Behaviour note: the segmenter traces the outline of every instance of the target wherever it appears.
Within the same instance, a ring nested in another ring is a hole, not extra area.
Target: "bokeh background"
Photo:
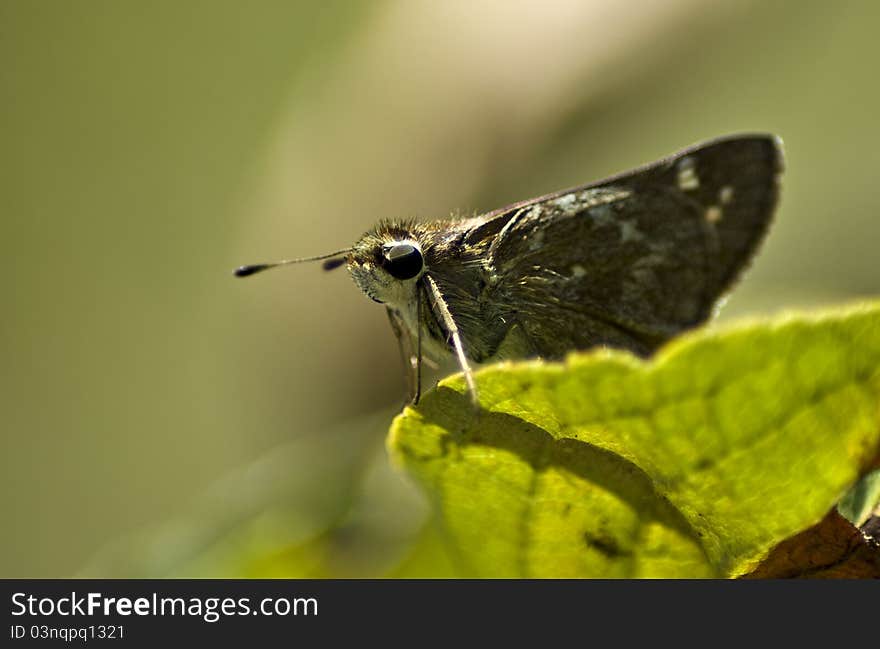
[[[387,463],[382,438],[405,393],[397,350],[382,309],[362,296],[343,271],[325,274],[315,265],[280,270],[248,281],[234,281],[229,270],[242,263],[321,253],[348,246],[380,217],[441,217],[455,210],[480,211],[624,170],[705,138],[743,130],[771,131],[785,138],[787,165],[781,209],[762,253],[721,314],[724,319],[794,307],[835,304],[880,293],[878,178],[880,167],[880,47],[876,39],[880,2],[716,2],[672,0],[623,3],[612,0],[315,2],[4,0],[0,4],[0,203],[3,291],[0,390],[2,576],[440,576],[457,574],[417,491]]]

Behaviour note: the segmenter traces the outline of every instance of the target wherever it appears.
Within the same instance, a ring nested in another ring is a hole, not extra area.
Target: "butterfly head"
[[[350,254],[347,258],[347,267],[356,284],[366,295],[375,301],[393,306],[405,303],[412,298],[416,282],[425,270],[425,261],[423,249],[418,240],[402,228],[391,228],[385,227],[367,233],[354,245]]]

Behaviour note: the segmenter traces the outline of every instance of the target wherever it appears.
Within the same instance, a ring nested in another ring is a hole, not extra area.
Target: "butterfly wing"
[[[467,234],[473,244],[492,239],[485,256],[487,280],[479,299],[481,323],[495,323],[506,335],[493,337],[501,355],[558,358],[570,350],[602,345],[625,348],[644,356],[675,334],[704,322],[712,313],[715,304],[746,267],[765,234],[777,201],[782,158],[779,140],[769,135],[727,137],[692,147],[660,161],[596,183],[520,203],[487,215],[487,220]]]

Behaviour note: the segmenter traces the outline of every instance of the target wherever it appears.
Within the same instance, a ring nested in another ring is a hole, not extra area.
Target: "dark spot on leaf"
[[[632,555],[632,551],[621,548],[615,539],[601,532],[595,534],[588,530],[583,533],[583,539],[587,547],[597,550],[610,559]]]

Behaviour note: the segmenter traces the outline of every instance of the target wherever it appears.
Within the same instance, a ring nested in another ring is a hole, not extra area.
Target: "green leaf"
[[[779,542],[819,522],[868,467],[880,443],[880,302],[835,313],[787,317],[723,331],[703,330],[680,338],[647,363],[623,353],[600,350],[570,356],[565,363],[519,362],[491,366],[477,373],[480,409],[471,406],[460,375],[443,381],[414,408],[408,408],[393,422],[388,441],[391,456],[421,484],[432,502],[455,556],[475,575],[490,577],[685,577],[736,576],[752,570]]]

